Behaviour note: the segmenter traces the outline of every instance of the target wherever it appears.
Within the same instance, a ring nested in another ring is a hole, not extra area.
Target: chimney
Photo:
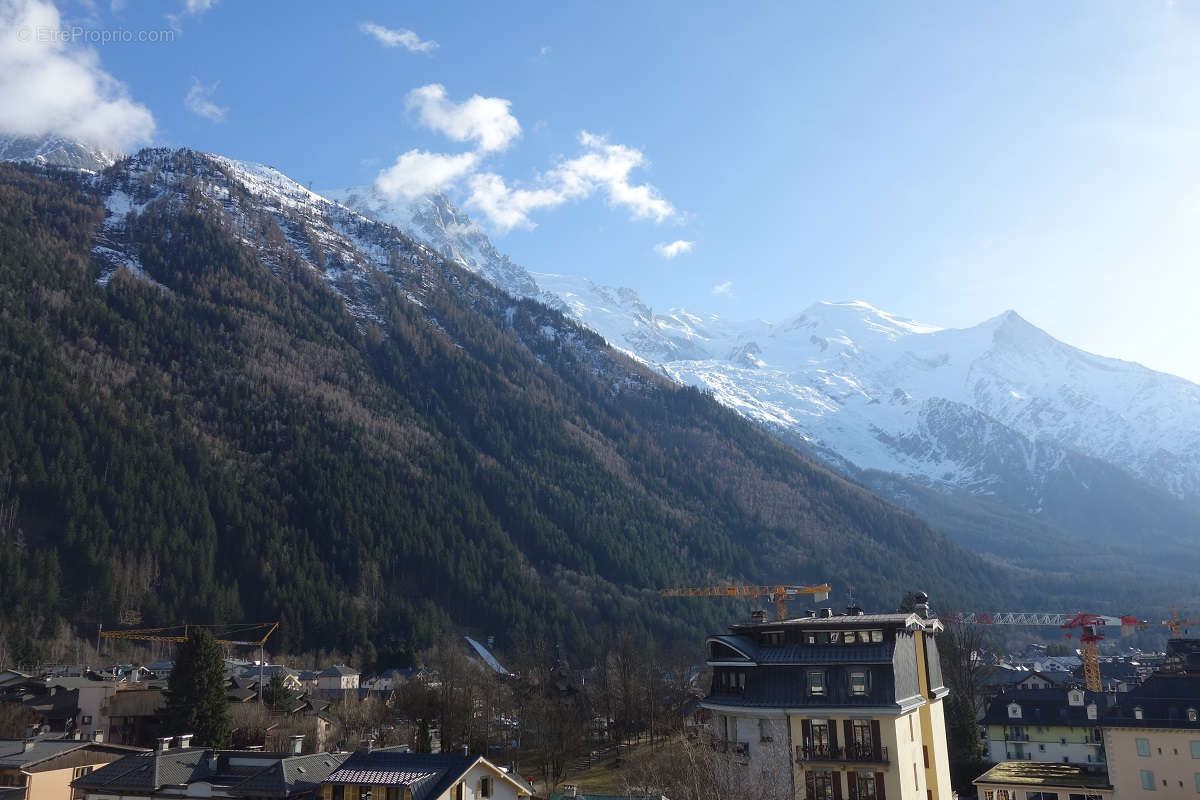
[[[928,619],[930,616],[929,599],[928,594],[922,591],[917,591],[914,596],[914,609],[917,614],[923,618]]]
[[[303,743],[305,738],[305,734],[297,734],[289,736],[289,752],[293,755],[302,755]]]
[[[191,744],[191,739],[193,738],[193,734],[182,734],[177,737],[177,746],[182,749],[190,748]]]
[[[851,604],[846,607],[846,616],[861,616],[865,614],[864,609],[854,604]]]
[[[156,739],[156,751],[161,752],[165,752],[169,750],[172,742],[172,737],[160,737]]]
[[[95,743],[104,743],[104,734],[102,730],[97,730],[92,733],[92,741]]]
[[[766,622],[766,611],[762,609],[755,609],[751,611],[752,622],[758,624]]]
[[[829,618],[833,617],[833,612],[832,608],[828,607],[820,608],[819,616],[822,618]]]
[[[360,740],[359,752],[368,754],[372,752],[373,746],[373,740],[370,738],[364,738]]]
[[[465,744],[460,746],[460,754],[463,756],[469,756],[469,750],[468,745]]]
[[[32,750],[35,746],[38,740],[30,738],[25,740],[23,744],[23,751],[28,752]]]

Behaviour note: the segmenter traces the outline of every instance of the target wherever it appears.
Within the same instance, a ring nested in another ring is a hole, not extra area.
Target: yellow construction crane
[[[147,641],[182,642],[188,639],[190,629],[199,628],[209,629],[218,644],[238,646],[264,646],[268,638],[279,627],[279,622],[262,623],[191,625],[187,624],[165,627],[99,631],[102,638]]]
[[[142,641],[183,642],[187,640],[191,629],[202,628],[210,630],[218,644],[234,646],[256,646],[260,648],[258,698],[260,704],[262,703],[265,657],[265,643],[270,636],[279,626],[279,622],[233,624],[212,624],[202,625],[186,624],[164,627],[104,631],[101,624],[99,636],[104,638]]]
[[[787,609],[788,598],[803,596],[812,596],[814,602],[822,602],[828,598],[831,588],[827,583],[813,586],[779,585],[754,586],[746,585],[734,585],[703,587],[678,587],[661,590],[660,594],[665,597],[769,597],[775,603],[777,620],[784,620],[788,618]]]
[[[1160,624],[1169,628],[1173,637],[1178,635],[1180,631],[1196,625],[1200,625],[1200,619],[1193,618],[1181,619],[1178,614],[1177,607],[1172,605],[1172,615],[1170,619],[1162,622]]]

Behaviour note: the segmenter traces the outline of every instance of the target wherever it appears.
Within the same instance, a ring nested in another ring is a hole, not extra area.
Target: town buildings
[[[711,691],[702,704],[712,710],[716,746],[744,754],[748,760],[778,758],[781,749],[798,796],[810,800],[885,800],[950,800],[951,791],[942,700],[948,692],[942,680],[936,641],[942,623],[918,613],[871,614],[852,606],[839,616],[828,609],[812,616],[771,622],[761,621],[732,625],[728,635],[710,636],[706,642],[713,675]]]

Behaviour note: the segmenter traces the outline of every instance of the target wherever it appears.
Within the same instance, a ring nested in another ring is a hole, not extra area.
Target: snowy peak
[[[892,341],[913,334],[931,333],[942,329],[935,326],[921,323],[880,310],[862,300],[841,302],[817,302],[797,316],[780,323],[780,330],[809,330],[815,335],[842,335],[850,338],[861,337],[883,338]]]
[[[110,166],[124,155],[118,151],[90,145],[57,136],[35,137],[0,136],[0,160],[33,163],[98,172]]]
[[[393,226],[409,237],[427,244],[444,257],[484,277],[510,294],[519,297],[536,297],[539,292],[536,282],[525,270],[496,249],[484,230],[440,193],[409,200],[387,196],[372,185],[325,191],[325,196],[374,220]]]

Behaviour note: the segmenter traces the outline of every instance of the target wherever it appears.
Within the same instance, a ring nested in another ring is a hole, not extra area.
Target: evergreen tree
[[[284,673],[276,671],[270,678],[264,687],[263,696],[263,701],[266,706],[273,711],[287,710],[287,706],[295,696],[294,692],[286,687]]]
[[[228,748],[231,740],[231,725],[225,683],[223,658],[220,648],[209,631],[202,628],[192,628],[187,640],[178,645],[174,667],[169,678],[164,707],[159,715],[164,733],[172,735],[192,733],[195,737],[195,744],[217,748]]]
[[[430,753],[432,750],[432,737],[428,723],[423,717],[418,723],[418,728],[415,749],[416,753]]]

